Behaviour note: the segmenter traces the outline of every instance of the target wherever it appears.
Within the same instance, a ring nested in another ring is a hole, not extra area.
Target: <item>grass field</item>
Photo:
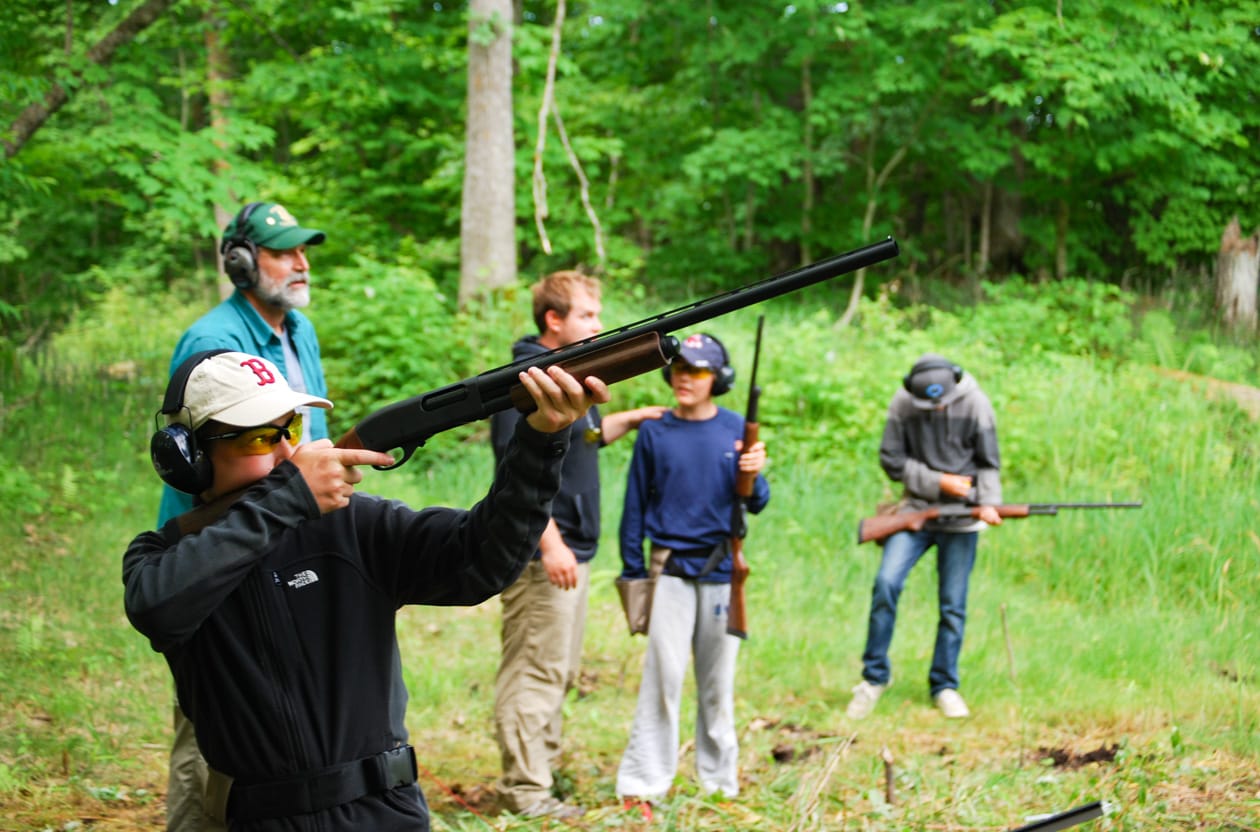
[[[1012,521],[984,535],[974,578],[961,675],[973,718],[947,723],[929,705],[926,681],[935,617],[933,568],[927,561],[910,576],[892,652],[896,681],[870,719],[854,724],[843,716],[849,688],[858,681],[868,598],[879,549],[855,544],[857,521],[889,493],[874,456],[890,386],[931,337],[951,338],[948,330],[893,342],[818,330],[764,364],[773,503],[752,525],[748,541],[750,638],[742,647],[737,687],[743,791],[736,800],[719,801],[696,794],[689,743],[682,746],[678,786],[656,813],[655,829],[1002,830],[1095,800],[1108,800],[1113,812],[1085,828],[1124,830],[1260,830],[1260,535],[1260,425],[1237,405],[1143,364],[1044,353],[1016,363],[995,360],[994,347],[943,344],[975,371],[998,407],[1008,501],[1144,500],[1144,509]],[[72,331],[53,354],[4,367],[0,383],[0,827],[6,830],[151,829],[161,826],[172,692],[165,665],[124,619],[119,562],[126,542],[155,519],[157,488],[146,454],[169,346],[185,321],[153,317],[122,333],[88,327]],[[499,764],[490,721],[498,644],[498,601],[470,609],[405,608],[398,628],[411,700],[408,721],[437,830],[565,828],[495,813],[491,794]],[[568,703],[562,788],[590,810],[572,829],[640,829],[615,801],[614,776],[632,716],[644,641],[627,636],[611,582],[617,571],[615,530],[629,442],[608,449],[604,462],[606,540],[595,565],[583,683]],[[489,448],[476,431],[437,438],[404,469],[367,475],[364,488],[422,504],[469,504],[488,483]],[[663,394],[658,380],[641,379],[615,391],[636,404]],[[684,699],[684,739],[692,728],[690,691]],[[751,321],[730,324],[742,343]],[[830,383],[844,395],[822,401]],[[807,329],[808,320],[770,323]]]

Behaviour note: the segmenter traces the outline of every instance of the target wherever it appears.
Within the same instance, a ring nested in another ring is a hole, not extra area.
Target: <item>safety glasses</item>
[[[218,441],[230,442],[229,447],[235,454],[244,456],[270,454],[282,439],[287,439],[293,447],[299,443],[302,435],[303,423],[301,414],[296,412],[284,426],[266,425],[205,437],[203,442]]]
[[[681,362],[671,366],[671,371],[699,379],[707,378],[713,376],[713,370],[709,368],[700,368]]]

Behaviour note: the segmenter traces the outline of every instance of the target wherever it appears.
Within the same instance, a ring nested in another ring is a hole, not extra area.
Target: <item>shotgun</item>
[[[921,531],[927,521],[950,517],[979,516],[981,506],[967,504],[948,504],[919,511],[876,516],[860,520],[858,527],[858,545],[870,541],[882,541],[893,534],[903,531]],[[1004,519],[1021,518],[1032,516],[1056,515],[1060,509],[1086,509],[1141,508],[1143,502],[1122,502],[1118,503],[1064,503],[1012,504],[995,506],[998,515]]]
[[[501,366],[464,380],[385,406],[366,416],[335,443],[339,448],[375,450],[395,454],[395,463],[377,470],[391,470],[404,464],[433,435],[484,418],[513,406],[525,414],[535,409],[533,402],[517,375],[530,367],[545,369],[556,364],[580,380],[593,375],[609,385],[665,366],[678,352],[678,342],[671,332],[891,259],[899,254],[898,242],[890,238],[798,268],[571,344]],[[175,518],[184,535],[199,530],[220,516],[241,495],[232,493]]]
[[[728,634],[746,639],[748,631],[746,606],[745,585],[750,569],[743,552],[743,541],[747,532],[747,500],[752,494],[757,474],[741,472],[737,473],[735,488],[736,499],[733,504],[730,545],[732,560],[732,572],[727,629]],[[758,318],[754,354],[742,446],[743,451],[757,443],[759,436],[758,407],[761,390],[756,381],[764,320],[764,315]]]
[[[900,252],[894,238],[845,253],[538,355],[531,356],[450,385],[384,407],[368,415],[336,443],[339,447],[401,452],[393,466],[380,466],[385,471],[404,463],[433,435],[513,407],[527,414],[534,405],[517,375],[532,366],[544,369],[557,364],[579,380],[593,374],[609,385],[665,366],[678,352],[677,340],[669,333],[894,257]]]
[[[1058,832],[1104,816],[1112,810],[1112,805],[1105,801],[1095,801],[1071,810],[1051,816],[1013,830],[1010,832]]]

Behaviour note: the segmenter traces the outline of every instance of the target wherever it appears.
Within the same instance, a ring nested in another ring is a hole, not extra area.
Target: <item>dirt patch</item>
[[[1197,389],[1202,390],[1209,398],[1233,400],[1253,419],[1260,420],[1260,389],[1252,386],[1224,381],[1214,378],[1162,367],[1154,367],[1156,371],[1162,375],[1191,384]]]
[[[1036,762],[1051,761],[1052,765],[1057,768],[1077,769],[1092,764],[1113,763],[1119,750],[1119,745],[1113,744],[1109,746],[1103,745],[1094,750],[1079,753],[1065,748],[1054,748],[1040,747],[1031,755]]]

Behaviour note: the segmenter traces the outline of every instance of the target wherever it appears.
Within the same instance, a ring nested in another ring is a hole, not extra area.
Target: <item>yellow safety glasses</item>
[[[202,441],[225,441],[230,443],[229,447],[235,454],[244,456],[270,454],[282,439],[287,439],[293,447],[301,441],[303,423],[301,414],[296,412],[284,426],[264,425],[207,437]]]

